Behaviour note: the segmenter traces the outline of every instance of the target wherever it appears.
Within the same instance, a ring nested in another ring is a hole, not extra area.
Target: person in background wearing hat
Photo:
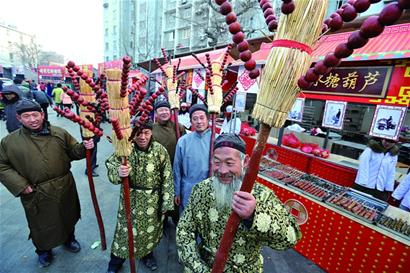
[[[231,133],[238,135],[240,134],[241,126],[241,120],[237,117],[233,119],[232,117],[233,109],[232,105],[228,105],[224,114],[225,116],[224,122],[223,122],[220,134]]]
[[[51,264],[52,258],[52,248],[62,244],[71,252],[78,252],[81,248],[74,235],[75,225],[80,217],[80,205],[74,179],[70,170],[72,161],[85,158],[86,149],[92,149],[94,145],[92,140],[79,143],[65,130],[59,127],[53,126],[44,120],[44,114],[39,104],[31,100],[23,99],[16,105],[17,118],[23,126],[2,139],[0,146],[0,180],[13,195],[20,198],[24,208],[30,231],[30,237],[36,249],[40,266],[45,267]]]
[[[173,200],[174,198],[174,184],[170,159],[167,150],[159,143],[154,140],[152,136],[152,131],[153,125],[151,121],[147,121],[140,127],[135,127],[131,135],[130,139],[133,143],[132,151],[129,157],[127,166],[121,164],[121,159],[114,154],[107,159],[106,165],[110,182],[114,184],[121,184],[121,177],[129,177],[130,189],[131,217],[133,221],[134,237],[135,256],[141,259],[145,266],[152,270],[157,269],[157,262],[152,252],[162,239],[163,227],[164,213],[174,208]],[[121,190],[116,228],[111,249],[111,257],[108,268],[108,273],[118,272],[129,255],[127,230],[122,185]]]
[[[158,101],[154,106],[155,114],[158,122],[154,123],[152,132],[154,139],[165,147],[170,157],[171,163],[171,167],[173,166],[173,162],[175,153],[175,149],[177,142],[177,138],[176,134],[175,123],[171,121],[171,111],[169,102],[167,100]],[[178,208],[175,208],[174,210],[167,213],[168,214],[165,218],[165,225],[167,222],[168,218],[167,216],[171,216],[175,225],[178,221],[179,217],[178,212]],[[183,125],[179,124],[180,137],[186,133]]]
[[[377,139],[375,138],[370,140],[367,147],[360,156],[359,161],[359,165],[357,174],[353,188],[355,189],[371,195],[376,198],[387,201],[389,194],[393,191],[394,185],[396,165],[398,160],[399,147],[397,146],[395,141],[386,139]]]
[[[154,139],[165,147],[169,155],[171,160],[171,164],[173,164],[174,157],[175,153],[175,149],[177,142],[175,123],[171,119],[171,111],[169,102],[165,100],[156,102],[154,106],[155,114],[157,121],[153,126],[152,132]],[[180,138],[186,133],[184,127],[179,123]]]
[[[18,87],[21,91],[22,93],[22,97],[20,98],[24,98],[32,100],[33,99],[33,95],[30,89],[28,84],[25,82],[23,82],[23,78],[19,78],[15,77],[13,80],[13,84]]]
[[[179,114],[178,115],[178,119],[179,123],[183,124],[186,129],[189,130],[191,127],[190,117],[189,116],[188,105],[186,102],[182,102],[180,106]]]
[[[177,227],[176,237],[178,254],[185,268],[185,272],[210,272],[228,218],[232,210],[242,219],[234,240],[224,272],[263,272],[263,259],[261,255],[261,247],[266,246],[276,250],[283,250],[293,247],[301,237],[301,231],[295,219],[287,210],[271,190],[255,182],[252,193],[239,191],[249,162],[249,157],[245,153],[245,144],[241,138],[234,134],[222,134],[215,140],[213,163],[213,176],[194,186],[190,199]]]
[[[404,210],[410,212],[410,173],[408,173],[404,180],[403,180],[395,190],[392,195],[393,198],[398,201],[401,201],[399,207],[399,208]]]
[[[190,109],[190,119],[195,131],[180,138],[177,143],[174,161],[173,170],[175,185],[175,202],[179,209],[181,215],[186,206],[193,187],[195,185],[208,177],[209,169],[209,156],[211,136],[211,131],[209,128],[207,108],[201,104],[195,104]]]
[[[16,113],[16,106],[19,100],[20,101],[23,97],[23,95],[21,89],[17,87],[17,86],[13,84],[13,85],[6,86],[3,88],[2,95],[2,101],[5,105],[4,112],[5,112],[6,122],[6,127],[8,132],[10,133],[20,128],[21,124],[17,118]]]

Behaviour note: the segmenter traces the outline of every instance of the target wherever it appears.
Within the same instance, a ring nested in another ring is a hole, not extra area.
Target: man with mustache
[[[211,131],[209,128],[207,108],[201,104],[196,104],[189,109],[189,112],[192,125],[195,131],[180,138],[178,141],[176,149],[173,168],[175,188],[175,203],[179,208],[180,215],[186,206],[193,187],[195,185],[208,177],[209,169],[209,155],[211,135]]]
[[[86,149],[92,149],[94,145],[93,140],[85,140],[80,144],[65,130],[59,127],[53,126],[44,120],[44,113],[38,103],[24,98],[16,104],[17,119],[23,126],[2,139],[0,146],[0,180],[13,195],[20,198],[23,205],[30,230],[29,238],[31,238],[38,255],[38,260],[41,267],[46,267],[50,265],[53,257],[52,248],[62,244],[71,252],[78,252],[81,248],[74,235],[75,225],[80,217],[80,205],[74,178],[70,170],[72,161],[85,158]]]
[[[254,185],[252,193],[239,191],[250,158],[245,153],[245,143],[236,134],[223,134],[216,139],[214,147],[213,170],[213,176],[201,182],[194,187],[188,204],[180,221],[177,228],[177,242],[178,254],[184,265],[186,273],[210,272],[228,217],[232,210],[238,214],[242,220],[235,237],[224,272],[263,272],[263,259],[260,253],[262,246],[268,246],[277,250],[283,250],[294,246],[301,237],[301,232],[295,220],[288,212],[272,191],[259,184]]]
[[[131,138],[134,143],[132,151],[129,157],[127,166],[121,164],[121,159],[114,154],[109,157],[106,162],[108,173],[108,177],[111,183],[116,184],[121,184],[123,177],[129,177],[130,191],[131,215],[133,226],[135,256],[141,259],[145,266],[153,271],[157,269],[157,263],[153,251],[160,241],[162,237],[164,213],[173,209],[174,188],[170,159],[166,149],[152,138],[152,131],[153,125],[151,121],[146,121],[139,127],[134,128]],[[116,229],[111,249],[111,258],[109,264],[107,273],[113,273],[118,272],[129,255],[128,246],[127,227],[124,204],[123,193],[122,188],[121,190]]]

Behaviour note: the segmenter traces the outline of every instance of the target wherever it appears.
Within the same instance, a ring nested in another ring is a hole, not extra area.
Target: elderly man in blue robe
[[[209,177],[209,156],[211,136],[211,130],[209,129],[208,114],[207,108],[201,104],[196,104],[189,109],[190,119],[194,130],[192,133],[185,135],[178,140],[175,153],[173,171],[174,176],[175,202],[179,209],[180,213],[182,213],[188,202],[193,186],[205,179]]]

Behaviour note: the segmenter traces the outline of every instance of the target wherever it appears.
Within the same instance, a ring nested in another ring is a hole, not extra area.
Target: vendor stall
[[[307,174],[301,171],[265,157],[262,159],[260,173],[257,181],[273,190],[278,197],[295,217],[300,225],[303,235],[302,239],[295,248],[299,252],[314,262],[328,272],[407,272],[410,267],[410,213],[400,210],[372,197],[339,185],[318,177]]]
[[[410,82],[408,78],[410,50],[410,23],[388,26],[383,34],[373,39],[366,45],[358,50],[330,73],[322,76],[311,88],[302,91],[299,97],[303,102],[300,121],[290,117],[287,125],[293,123],[299,125],[306,131],[293,132],[300,142],[316,144],[321,148],[330,152],[330,156],[325,160],[312,154],[306,154],[297,149],[278,147],[279,161],[288,164],[308,173],[314,173],[331,181],[348,186],[353,184],[358,166],[358,158],[366,147],[368,135],[378,135],[372,134],[379,125],[381,129],[386,128],[387,117],[375,118],[377,109],[381,107],[394,107],[404,109],[404,115],[402,123],[402,132],[397,132],[402,140],[406,135],[406,130],[410,132],[410,114],[408,108],[410,101],[408,89]],[[351,33],[340,33],[323,36],[317,44],[313,53],[316,61],[323,59],[325,55],[339,43],[346,40]],[[410,154],[408,148],[404,142],[400,150],[398,167],[403,167],[397,170],[396,181],[400,179],[408,171]],[[254,87],[249,87],[241,71],[244,62],[238,61],[232,64],[238,66],[238,92],[247,92],[246,99],[252,99],[253,94],[248,94],[251,89],[253,93]],[[258,65],[263,65],[269,53],[271,44],[262,43],[259,51],[254,53]],[[337,120],[326,117],[331,111],[324,111],[337,106],[337,104],[344,105],[344,111],[335,124],[330,124]],[[282,140],[278,130],[272,130],[270,144],[281,144]],[[250,153],[256,139],[245,138],[251,143],[247,146]],[[312,134],[310,130],[321,127],[324,133]],[[285,134],[291,132],[285,129]],[[252,108],[247,107],[250,113]]]

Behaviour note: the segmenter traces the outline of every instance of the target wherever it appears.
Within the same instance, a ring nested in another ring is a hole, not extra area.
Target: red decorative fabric
[[[309,54],[310,55],[312,55],[313,51],[311,47],[305,44],[293,40],[281,39],[277,39],[279,40],[274,40],[272,43],[272,47],[281,47],[292,48],[300,50],[305,52]]]

